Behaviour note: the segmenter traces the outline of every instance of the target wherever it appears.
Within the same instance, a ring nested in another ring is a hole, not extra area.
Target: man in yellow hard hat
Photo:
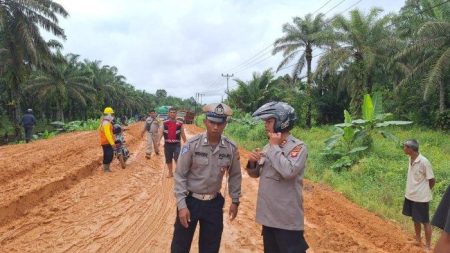
[[[115,142],[114,141],[113,127],[112,122],[114,118],[114,110],[110,107],[106,107],[103,112],[103,115],[99,129],[100,144],[101,144],[103,151],[103,168],[104,172],[111,172],[110,168],[110,164],[112,161],[114,153]]]

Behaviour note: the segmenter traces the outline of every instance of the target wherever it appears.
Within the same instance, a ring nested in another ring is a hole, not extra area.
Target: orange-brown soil
[[[116,158],[112,163],[112,173],[103,173],[101,165],[102,152],[96,132],[79,132],[64,134],[48,140],[39,140],[31,143],[0,147],[0,252],[169,252],[176,212],[172,178],[166,178],[167,171],[162,155],[145,159],[145,138],[140,137],[142,122],[129,127],[125,133],[128,147],[132,154],[125,169],[121,169]],[[397,224],[383,219],[353,204],[343,196],[322,185],[306,181],[304,191],[304,205],[306,220],[305,236],[312,249],[307,252],[398,252],[411,253],[424,251],[412,244],[412,235],[405,232]],[[258,180],[249,178],[243,170],[242,198],[238,216],[232,223],[228,219],[229,198],[225,206],[225,226],[222,239],[221,252],[259,252],[263,250],[260,225],[254,222]],[[203,130],[187,124],[186,129],[190,136]],[[193,241],[192,252],[198,252],[197,235]],[[246,162],[247,151],[241,149],[241,163]]]

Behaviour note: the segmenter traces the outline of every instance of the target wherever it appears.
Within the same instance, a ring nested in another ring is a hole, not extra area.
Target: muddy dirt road
[[[112,173],[104,174],[101,170],[101,153],[96,132],[78,132],[61,135],[49,140],[40,140],[32,143],[0,147],[0,252],[169,252],[176,210],[172,191],[173,183],[171,178],[166,178],[163,156],[154,156],[149,160],[145,159],[145,140],[140,138],[141,123],[129,127],[126,133],[127,144],[132,154],[125,169],[120,168],[117,159],[113,160]],[[420,248],[412,245],[412,236],[401,230],[398,225],[384,220],[353,204],[339,194],[322,185],[306,182],[305,187],[306,238],[312,248],[307,252],[402,252],[406,253],[423,252]],[[226,217],[221,252],[262,252],[261,227],[254,222],[257,187],[258,181],[243,173],[243,195],[237,219],[230,223]],[[203,131],[189,124],[186,129],[190,135]],[[246,150],[241,150],[241,163],[246,162]],[[199,252],[195,241],[192,252]],[[229,202],[228,198],[224,211],[228,212]]]

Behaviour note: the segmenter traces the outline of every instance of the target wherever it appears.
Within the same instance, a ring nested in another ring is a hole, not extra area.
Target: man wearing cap
[[[169,109],[168,117],[169,116],[168,120],[164,121],[162,127],[160,128],[159,139],[158,144],[163,136],[165,140],[164,145],[164,151],[166,164],[168,168],[168,178],[173,177],[173,160],[177,162],[181,147],[181,139],[186,143],[186,138],[184,130],[184,127],[182,122],[176,120],[177,110],[173,107]]]
[[[26,143],[29,143],[32,137],[32,131],[34,127],[36,124],[36,120],[33,114],[33,110],[31,109],[27,109],[26,113],[23,116],[21,120],[21,125],[23,126],[25,134],[25,139]]]
[[[275,252],[282,253],[304,253],[309,247],[304,237],[304,216],[302,188],[306,162],[308,154],[306,144],[296,138],[289,133],[297,119],[294,108],[283,102],[270,102],[262,106],[254,112],[252,116],[265,121],[265,128],[269,143],[261,151],[257,150],[250,152],[246,169],[250,177],[259,178],[259,186],[256,213],[256,222],[262,225],[262,234],[265,253],[271,253]]]
[[[419,143],[415,139],[411,139],[404,142],[403,145],[404,153],[409,156],[405,197],[402,214],[411,217],[414,223],[416,240],[417,245],[421,245],[421,224],[423,224],[425,235],[426,243],[425,247],[429,250],[431,247],[431,242],[432,230],[429,218],[429,203],[432,199],[432,194],[431,190],[435,183],[434,175],[431,164],[424,156],[419,153]]]
[[[160,139],[158,133],[159,129],[161,125],[161,121],[156,117],[156,113],[155,110],[151,110],[149,113],[147,118],[145,122],[144,128],[141,133],[141,137],[143,137],[144,133],[147,132],[147,146],[146,153],[145,157],[148,159],[150,158],[154,148],[154,150],[156,155],[159,155],[159,141]]]
[[[232,115],[232,110],[226,105],[221,102],[204,106],[206,132],[200,134],[188,140],[182,148],[176,169],[174,190],[176,198],[178,214],[175,222],[173,238],[171,248],[171,253],[182,253],[189,252],[197,223],[200,223],[199,246],[199,252],[219,252],[221,237],[223,229],[223,214],[224,198],[220,192],[223,176],[228,173],[228,189],[232,202],[229,209],[230,220],[234,220],[237,214],[241,189],[241,183],[242,177],[237,146],[222,134],[227,122],[227,118]]]

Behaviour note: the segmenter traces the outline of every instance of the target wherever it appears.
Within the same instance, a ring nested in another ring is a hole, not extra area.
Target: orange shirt
[[[115,145],[113,135],[113,127],[110,121],[103,118],[101,124],[99,128],[100,143],[101,145],[105,145],[109,144],[112,146],[114,146]]]

